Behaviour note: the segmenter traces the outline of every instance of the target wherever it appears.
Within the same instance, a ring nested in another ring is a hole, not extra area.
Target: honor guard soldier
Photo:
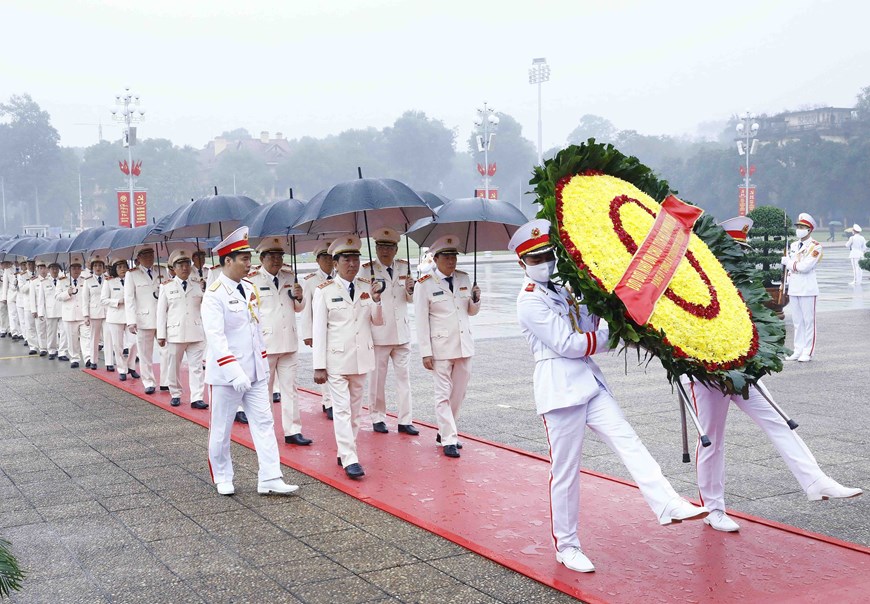
[[[146,247],[137,251],[138,267],[127,272],[125,279],[125,310],[128,330],[136,336],[139,358],[139,369],[146,395],[155,393],[156,385],[153,367],[153,356],[156,333],[156,308],[160,277],[154,262],[155,255],[153,247]],[[135,358],[131,353],[128,358],[128,365],[133,368]]]
[[[48,268],[48,276],[41,284],[37,302],[38,312],[44,319],[47,341],[48,358],[52,360],[61,356],[67,356],[66,344],[67,340],[62,322],[62,303],[57,299],[56,294],[58,290],[60,274],[60,265],[56,263],[51,263]]]
[[[396,381],[398,432],[416,436],[420,432],[413,426],[409,364],[411,353],[408,307],[413,301],[414,281],[406,261],[395,259],[401,234],[390,228],[380,228],[371,235],[375,239],[377,259],[363,265],[363,274],[367,276],[374,273],[374,280],[383,284],[381,299],[385,325],[372,327],[375,356],[375,367],[369,378],[369,401],[371,420],[375,432],[387,433],[385,385],[389,361],[392,360]]]
[[[244,278],[250,270],[252,248],[248,245],[247,227],[240,227],[217,245],[214,251],[219,255],[222,269],[220,274],[207,289],[202,301],[202,318],[207,341],[206,362],[206,381],[211,387],[211,420],[209,434],[209,453],[210,469],[219,494],[234,495],[233,471],[230,449],[231,428],[236,411],[241,404],[246,413],[259,464],[258,494],[288,494],[297,490],[299,486],[284,484],[280,463],[268,388],[269,370],[266,351],[260,327],[259,296],[256,286]]]
[[[816,227],[816,220],[809,213],[800,213],[795,224],[795,228],[797,240],[790,245],[789,254],[781,259],[782,265],[788,269],[788,294],[793,305],[791,313],[794,327],[794,352],[785,360],[804,362],[811,362],[814,351],[816,338],[816,301],[819,291],[815,270],[823,255],[822,245],[811,236]]]
[[[81,276],[83,259],[80,255],[72,254],[69,268],[69,275],[59,278],[55,296],[61,303],[61,312],[63,324],[66,333],[70,364],[73,369],[79,367],[83,352],[88,346],[88,341],[84,332],[83,296],[84,280]]]
[[[30,295],[30,302],[31,314],[35,323],[35,330],[37,343],[39,350],[39,356],[43,357],[48,354],[47,333],[46,329],[47,327],[44,312],[40,313],[40,301],[42,297],[42,288],[48,277],[48,270],[45,261],[36,261],[36,265],[37,273],[35,279],[31,282]]]
[[[248,275],[248,279],[256,286],[260,296],[260,328],[265,342],[270,371],[269,392],[274,392],[274,383],[277,379],[281,394],[280,400],[285,443],[303,446],[309,445],[313,442],[302,434],[301,418],[298,405],[296,378],[298,363],[297,357],[298,341],[296,314],[304,309],[303,290],[291,269],[283,264],[286,251],[286,238],[265,237],[257,247],[261,263],[260,267]]]
[[[34,355],[38,354],[38,348],[35,319],[32,315],[30,291],[32,282],[35,278],[35,266],[32,260],[28,260],[25,264],[26,269],[19,273],[17,277],[18,285],[18,295],[16,299],[17,310],[22,333],[25,339],[25,343],[29,348],[29,354]]]
[[[17,276],[20,269],[17,261],[12,261],[10,265],[4,272],[5,276],[7,307],[7,311],[9,322],[9,331],[13,341],[21,340],[21,328],[18,315],[17,304],[18,283]]]
[[[578,536],[582,447],[587,426],[617,454],[631,474],[646,501],[663,525],[707,516],[706,508],[694,506],[677,494],[623,415],[607,386],[603,375],[591,356],[609,350],[607,343],[609,335],[607,324],[591,314],[566,290],[550,281],[556,262],[549,235],[550,223],[545,220],[534,220],[518,228],[509,244],[509,249],[516,252],[527,277],[516,300],[520,327],[535,358],[534,393],[537,412],[542,416],[548,439],[551,463],[549,487],[550,493],[551,529],[558,562],[577,572],[593,572],[595,567],[582,551]]]
[[[105,328],[106,335],[104,353],[107,371],[113,372],[117,367],[120,381],[127,381],[128,362],[131,358],[135,358],[136,350],[134,344],[129,357],[125,357],[123,353],[127,322],[127,316],[125,306],[125,278],[128,271],[128,264],[126,259],[112,259],[109,268],[109,275],[104,280],[101,295],[101,302],[106,309]],[[132,368],[129,372],[131,377],[138,378],[138,374]]]
[[[458,459],[460,447],[456,423],[471,375],[471,359],[474,353],[474,345],[469,318],[479,313],[481,297],[480,289],[471,283],[467,273],[456,270],[459,238],[454,235],[445,235],[434,242],[430,248],[436,268],[420,278],[414,292],[415,315],[419,349],[424,367],[434,372],[435,410],[438,427],[437,443],[442,444],[444,455]]]
[[[312,304],[314,293],[319,285],[328,280],[332,280],[335,275],[334,260],[328,251],[331,240],[317,241],[317,246],[313,252],[318,268],[313,272],[305,276],[302,282],[304,307],[300,315],[300,333],[304,344],[312,348]],[[333,420],[332,403],[329,387],[324,385],[321,389],[322,399],[322,408],[328,419]]]
[[[166,347],[166,366],[160,369],[166,371],[171,398],[170,406],[179,406],[181,402],[182,388],[180,378],[182,359],[186,353],[187,359],[191,407],[197,409],[207,409],[209,405],[204,402],[204,375],[203,362],[205,351],[205,337],[202,323],[201,308],[204,293],[198,281],[191,279],[192,261],[186,251],[178,249],[170,253],[169,264],[175,268],[175,277],[161,285],[157,303],[157,316],[156,339],[161,348]]]
[[[358,479],[365,475],[357,454],[356,439],[359,428],[366,376],[375,367],[371,325],[383,325],[383,315],[379,292],[375,291],[370,281],[357,276],[360,266],[360,240],[355,234],[336,237],[327,250],[336,262],[337,273],[334,279],[324,281],[317,289],[312,300],[313,312],[312,325],[314,381],[319,384],[327,383],[331,394],[335,436],[338,453],[338,461],[350,478]]]
[[[7,299],[7,287],[8,283],[7,274],[7,269],[11,268],[12,262],[3,259],[0,263],[0,338],[5,338],[9,333],[9,321]]]
[[[106,258],[100,254],[91,255],[90,262],[91,275],[84,279],[83,296],[83,312],[85,319],[85,325],[90,328],[90,361],[86,363],[86,367],[93,369],[98,369],[100,343],[106,341],[104,329],[106,314],[106,308],[102,303],[102,291],[105,278],[105,266]]]

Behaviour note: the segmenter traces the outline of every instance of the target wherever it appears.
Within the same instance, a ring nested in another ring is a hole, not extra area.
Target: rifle
[[[779,290],[779,298],[776,303],[784,307],[787,303],[786,296],[786,291],[788,272],[787,266],[783,266],[782,272],[781,283]],[[783,256],[788,256],[789,249],[788,236],[788,218],[787,213],[784,209],[784,251]]]

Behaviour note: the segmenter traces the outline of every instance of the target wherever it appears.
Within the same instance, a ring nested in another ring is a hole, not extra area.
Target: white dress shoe
[[[557,562],[561,563],[567,568],[574,571],[587,573],[594,572],[595,567],[584,553],[578,547],[571,547],[563,551],[557,552],[556,556]]]
[[[790,355],[786,357],[785,358],[786,361],[797,361],[801,356],[801,352],[799,351],[795,351]]]
[[[807,354],[803,354],[798,358],[798,362],[810,362],[813,358],[809,355]]]
[[[852,488],[843,486],[831,478],[827,477],[815,482],[807,488],[807,496],[810,501],[817,501],[838,498],[850,498],[859,496],[864,492],[859,488]]]
[[[739,529],[739,525],[735,522],[722,510],[712,510],[708,516],[704,519],[704,523],[710,526],[717,531],[728,532],[737,532]]]
[[[262,495],[276,494],[281,495],[288,495],[298,490],[300,488],[296,485],[291,485],[287,484],[280,478],[259,482],[257,489],[258,493]]]
[[[685,520],[692,520],[704,518],[709,514],[709,510],[705,507],[701,506],[696,506],[681,498],[676,498],[668,504],[659,519],[660,525],[666,525],[681,522]]]
[[[235,492],[234,486],[232,482],[220,482],[216,483],[216,487],[219,494],[228,496],[234,494]]]

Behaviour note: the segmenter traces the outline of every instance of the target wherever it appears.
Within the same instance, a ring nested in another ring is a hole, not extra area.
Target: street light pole
[[[741,116],[736,128],[737,135],[743,139],[737,142],[738,154],[745,157],[745,165],[743,169],[744,177],[745,212],[747,213],[751,210],[750,205],[750,181],[751,175],[750,156],[756,152],[756,138],[759,128],[759,124],[754,121],[754,116],[748,111]]]
[[[542,130],[542,83],[549,81],[550,77],[550,68],[545,58],[535,58],[532,62],[532,66],[529,70],[529,84],[537,84],[538,102],[538,120],[537,124],[538,130],[537,134],[538,160],[539,165],[543,165]]]
[[[136,143],[136,131],[131,125],[144,121],[145,109],[140,107],[140,97],[132,93],[129,88],[125,88],[124,93],[116,95],[115,103],[120,108],[111,110],[114,119],[124,124],[124,145],[128,151],[128,169],[129,201],[132,212],[134,201],[134,181],[132,151],[131,147]]]
[[[490,196],[489,189],[489,173],[488,152],[492,143],[493,131],[497,126],[500,120],[495,114],[495,111],[484,102],[483,109],[477,108],[478,116],[474,123],[478,129],[478,152],[483,151],[484,155],[484,171],[483,169],[485,199],[489,200]]]

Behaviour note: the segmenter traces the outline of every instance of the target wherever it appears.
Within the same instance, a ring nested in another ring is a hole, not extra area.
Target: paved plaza
[[[575,600],[285,467],[285,478],[302,486],[297,495],[286,499],[256,495],[256,458],[252,450],[233,444],[238,494],[230,498],[217,496],[209,480],[206,430],[59,362],[26,356],[25,347],[5,339],[0,344],[0,537],[10,540],[28,575],[23,591],[14,595],[12,602],[304,602],[308,603],[405,602],[566,602]],[[820,268],[821,288],[817,353],[812,363],[788,363],[783,373],[764,379],[770,391],[800,425],[799,431],[825,471],[845,485],[870,488],[870,429],[867,422],[867,349],[870,338],[870,283],[861,291],[848,286],[848,260],[833,247]],[[474,373],[460,421],[460,431],[546,455],[546,438],[532,400],[532,361],[512,313],[520,274],[510,262],[482,262],[478,268],[484,303],[478,322]],[[809,502],[760,430],[739,409],[731,408],[727,442],[727,504],[732,509],[870,547],[870,496],[844,501]],[[616,355],[597,358],[631,423],[680,493],[695,498],[694,464],[681,463],[678,405],[658,362]],[[624,467],[594,435],[585,442],[585,468],[626,479]],[[416,419],[434,421],[430,376],[417,361],[411,369]],[[310,355],[301,355],[300,385],[311,388]],[[472,456],[464,456],[459,463],[475,463]]]

